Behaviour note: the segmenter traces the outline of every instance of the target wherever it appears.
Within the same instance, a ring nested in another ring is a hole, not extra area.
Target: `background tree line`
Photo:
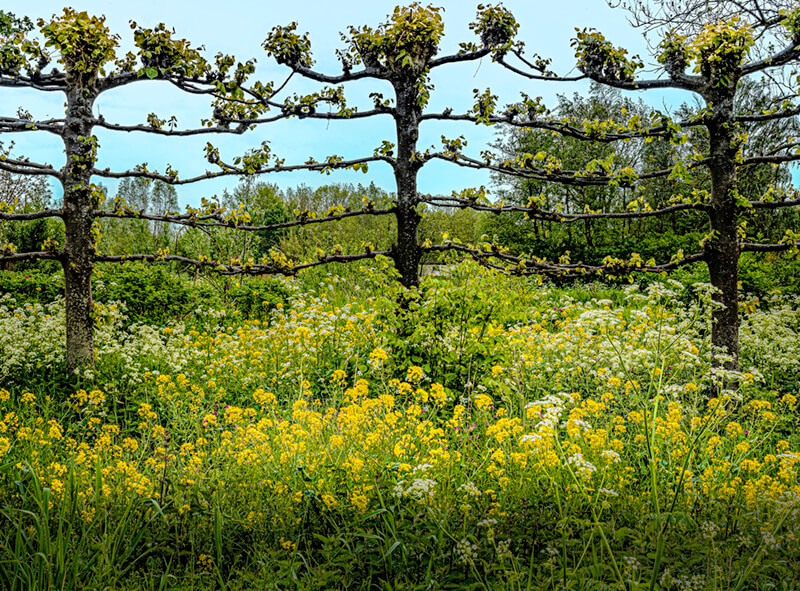
[[[708,222],[701,212],[670,212],[648,218],[624,219],[584,219],[571,223],[531,218],[519,212],[487,217],[483,230],[518,255],[534,255],[556,260],[568,250],[573,260],[599,265],[606,256],[626,258],[635,251],[644,259],[668,260],[679,248],[692,253],[708,230]],[[708,135],[704,127],[691,127],[689,141],[681,144],[658,138],[638,137],[616,146],[606,143],[591,143],[551,132],[505,126],[493,147],[509,159],[524,153],[546,153],[560,159],[568,169],[578,169],[588,162],[608,162],[617,168],[629,167],[646,173],[671,168],[694,153],[707,151]],[[493,181],[500,198],[520,206],[538,205],[547,210],[558,210],[568,214],[579,214],[592,211],[623,212],[643,198],[655,209],[666,207],[676,195],[711,190],[708,175],[702,169],[692,172],[692,184],[677,175],[657,177],[643,181],[643,194],[637,195],[630,187],[609,185],[593,186],[566,185],[493,173]],[[634,100],[617,89],[592,83],[587,94],[560,95],[553,115],[578,121],[585,120],[599,124],[622,117],[649,118],[654,110],[641,100]],[[768,189],[792,191],[792,175],[789,168],[760,163],[750,168],[740,181],[739,192],[749,201],[758,200]],[[786,227],[794,227],[800,219],[800,212],[790,208],[764,214],[756,210],[745,216],[748,232],[763,242],[775,242],[781,239]],[[776,120],[765,126],[748,125],[745,131],[757,145],[754,149],[777,145],[798,132],[796,120]],[[737,106],[739,113],[771,108],[775,101],[751,80],[743,83]],[[700,109],[699,104],[683,103],[674,110],[673,119],[690,120]]]

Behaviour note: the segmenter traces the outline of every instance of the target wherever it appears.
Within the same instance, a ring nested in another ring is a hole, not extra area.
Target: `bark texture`
[[[67,111],[63,139],[67,160],[61,175],[64,198],[63,218],[65,226],[65,253],[62,262],[65,278],[66,338],[66,352],[68,371],[72,372],[93,364],[93,304],[91,280],[93,270],[94,248],[92,230],[94,208],[91,174],[96,158],[96,146],[92,137],[91,119],[95,93],[78,85],[73,85],[67,93]]]
[[[417,158],[417,142],[419,135],[419,119],[421,115],[421,109],[417,101],[418,95],[412,81],[400,80],[395,85],[397,110],[395,116],[398,152],[395,167],[395,175],[397,187],[397,206],[395,212],[397,223],[397,242],[392,250],[392,256],[403,285],[408,288],[419,285],[419,266],[421,258],[421,250],[418,240],[418,228],[421,217],[415,209],[418,202],[417,187],[417,175],[421,166]]]
[[[723,365],[728,369],[738,369],[739,344],[738,287],[738,265],[740,252],[738,238],[738,215],[736,198],[737,182],[736,156],[737,148],[734,131],[733,108],[735,85],[708,92],[705,99],[712,110],[707,122],[710,150],[711,200],[709,214],[710,228],[713,234],[705,246],[706,262],[708,266],[712,286],[720,291],[714,298],[724,306],[713,312],[712,345],[724,349],[732,359]]]

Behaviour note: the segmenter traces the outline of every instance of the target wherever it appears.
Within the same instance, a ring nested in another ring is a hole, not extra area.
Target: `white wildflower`
[[[463,539],[456,543],[455,552],[460,562],[464,564],[472,564],[477,557],[477,552],[478,548],[476,544],[472,543],[469,540]]]

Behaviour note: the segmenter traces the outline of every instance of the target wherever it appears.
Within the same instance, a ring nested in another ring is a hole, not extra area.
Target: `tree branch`
[[[10,221],[14,220],[19,221],[25,221],[53,217],[61,217],[63,213],[62,210],[49,209],[28,213],[6,213],[0,212],[0,220],[5,220]]]
[[[508,175],[545,181],[549,181],[572,186],[606,186],[616,183],[619,187],[633,186],[635,181],[665,177],[672,173],[674,169],[665,169],[638,174],[633,181],[629,181],[611,176],[603,175],[591,176],[585,170],[579,171],[562,170],[557,172],[549,172],[544,169],[525,170],[479,160],[459,154],[432,153],[424,156],[425,161],[432,159],[439,159],[451,162],[463,167],[481,170],[489,170]],[[686,167],[691,169],[709,163],[710,159],[706,158],[691,163]]]
[[[783,66],[800,57],[800,44],[795,43],[787,46],[780,51],[764,59],[740,67],[740,75],[744,76],[771,68]]]
[[[771,202],[759,201],[751,201],[750,206],[755,209],[775,209],[785,207],[791,207],[800,206],[800,200],[786,200],[782,201],[775,201]]]
[[[29,88],[37,90],[52,92],[53,91],[64,91],[67,85],[66,79],[62,73],[57,72],[46,74],[37,73],[36,77],[26,76],[16,76],[12,77],[3,75],[0,75],[0,87],[21,88]]]
[[[174,186],[189,184],[209,179],[235,175],[254,175],[278,172],[288,172],[300,170],[323,172],[329,170],[350,168],[354,165],[365,164],[378,161],[385,161],[394,167],[394,160],[386,156],[373,156],[350,160],[344,160],[340,162],[317,162],[310,164],[283,166],[275,166],[246,171],[238,167],[219,162],[223,170],[215,172],[208,171],[204,174],[184,179],[180,179],[174,175],[145,171],[134,171],[113,172],[108,169],[94,169],[91,174],[106,178],[144,178],[161,181]]]
[[[58,250],[56,251],[48,251],[28,252],[5,254],[0,255],[0,263],[16,262],[34,260],[63,260],[65,255],[64,250]]]
[[[378,256],[392,256],[390,251],[370,251],[353,255],[339,254],[334,254],[322,256],[316,261],[301,263],[296,265],[288,264],[247,264],[223,264],[217,261],[194,259],[187,257],[175,255],[160,255],[144,254],[122,255],[95,255],[94,260],[100,262],[119,263],[133,261],[153,263],[164,262],[178,262],[200,268],[205,268],[221,275],[253,275],[278,274],[290,276],[305,269],[333,262],[344,263],[367,259],[373,259]],[[4,259],[0,258],[0,263]]]
[[[372,109],[365,111],[354,110],[345,114],[336,112],[300,112],[289,110],[282,114],[280,118],[296,117],[302,119],[347,120],[365,118],[386,114],[390,114],[394,115],[395,109],[391,107]],[[252,123],[258,124],[266,121],[256,118]],[[233,123],[247,123],[247,120],[232,120]],[[282,107],[279,103],[275,105],[270,101],[270,105]]]
[[[431,60],[428,68],[432,69],[446,64],[472,61],[479,59],[491,54],[492,50],[488,48],[484,48],[479,50],[470,52],[453,54],[439,58]]]
[[[790,118],[800,114],[800,104],[790,109],[787,109],[771,113],[751,114],[734,117],[734,121],[739,122],[759,122]]]
[[[303,66],[290,66],[292,71],[305,78],[323,83],[332,84],[339,84],[369,78],[383,79],[385,77],[383,73],[376,68],[367,67],[359,71],[346,73],[334,76],[328,75]]]
[[[651,211],[623,212],[573,214],[516,205],[509,205],[497,206],[482,204],[466,199],[453,196],[454,197],[424,197],[419,200],[439,207],[462,208],[468,208],[480,211],[484,211],[498,214],[511,211],[521,212],[526,214],[531,218],[567,223],[590,219],[631,219],[657,216],[678,211],[695,210],[708,211],[708,205],[696,203],[682,203]]]
[[[544,260],[526,259],[503,253],[499,249],[489,251],[458,244],[451,244],[435,245],[422,247],[423,251],[433,252],[454,251],[466,253],[485,266],[518,275],[545,275],[563,277],[579,277],[591,274],[601,274],[619,277],[635,272],[661,273],[673,270],[681,266],[704,260],[705,254],[700,252],[660,265],[638,265],[623,261],[616,261],[602,265],[589,265],[582,263],[550,263]],[[490,263],[492,257],[515,266],[511,268]]]
[[[163,262],[177,262],[200,268],[206,268],[223,275],[250,274],[254,275],[265,274],[274,274],[293,275],[291,266],[265,265],[228,265],[212,260],[204,260],[175,255],[131,254],[133,255],[95,255],[94,260],[98,262],[120,263],[131,261],[154,263]]]
[[[52,166],[33,162],[23,159],[16,159],[5,156],[0,156],[0,169],[17,174],[26,175],[38,175],[51,176],[60,179],[61,175],[60,171],[56,170]]]
[[[305,269],[330,263],[347,263],[360,260],[373,259],[379,256],[392,257],[392,251],[374,251],[370,250],[363,253],[349,255],[341,254],[337,254],[327,255],[321,258],[316,261],[303,263],[293,267],[294,271],[301,271]]]
[[[772,244],[750,243],[740,243],[740,251],[745,252],[780,252],[800,248],[800,242],[795,243],[784,243]]]
[[[800,161],[800,153],[795,154],[773,155],[762,155],[745,158],[739,165],[741,166],[759,164],[777,164]]]
[[[35,121],[30,119],[24,118],[0,117],[0,133],[14,133],[30,131],[47,131],[59,135],[63,132],[63,127],[64,119],[53,119],[42,121]]]
[[[395,209],[363,209],[355,211],[350,211],[318,218],[310,217],[294,221],[263,225],[254,225],[238,224],[233,221],[226,221],[223,215],[217,213],[213,213],[199,216],[191,213],[176,215],[155,215],[137,212],[130,212],[119,210],[108,212],[99,212],[95,217],[100,218],[123,219],[139,219],[184,225],[189,227],[220,228],[229,228],[246,231],[267,231],[326,222],[343,220],[347,218],[365,215],[384,215],[393,213]],[[211,222],[205,220],[218,220]]]
[[[218,125],[212,127],[177,130],[164,129],[143,124],[131,125],[125,125],[110,123],[106,121],[103,117],[92,119],[92,125],[113,131],[130,132],[142,132],[156,135],[171,136],[188,136],[210,134],[243,134],[246,130],[245,121],[235,121],[238,125],[234,128]]]
[[[537,74],[533,74],[515,66],[507,62],[504,57],[499,57],[496,61],[510,71],[531,80],[543,80],[561,82],[573,82],[587,79],[587,75],[583,74],[574,76],[564,76],[550,75],[546,73]],[[517,53],[514,54],[528,67],[536,71],[543,71],[535,67]]]
[[[579,140],[606,143],[651,137],[662,137],[670,135],[667,125],[659,125],[637,132],[592,134],[587,133],[576,127],[557,120],[539,120],[519,121],[514,119],[512,115],[494,116],[481,119],[468,113],[461,115],[455,115],[446,111],[441,113],[428,113],[421,116],[420,121],[431,120],[466,121],[477,124],[486,122],[493,124],[505,124],[524,129],[537,129],[556,132],[564,136],[571,137]],[[683,128],[689,128],[704,125],[701,121],[682,121],[675,124]]]

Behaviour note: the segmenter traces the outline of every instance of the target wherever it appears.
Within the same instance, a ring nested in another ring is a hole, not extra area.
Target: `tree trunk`
[[[89,234],[88,247],[91,255],[90,218],[87,225],[81,220],[65,216],[66,232],[66,258],[63,264],[65,280],[66,336],[66,355],[68,371],[73,372],[93,363],[93,301],[91,287],[93,264],[90,257],[86,256],[87,241],[83,234]]]
[[[711,202],[709,211],[710,225],[713,235],[705,247],[706,260],[709,270],[711,284],[720,292],[713,298],[724,306],[713,312],[712,344],[724,350],[732,359],[722,365],[727,369],[738,370],[739,343],[738,290],[738,267],[739,255],[738,232],[738,216],[736,200],[737,178],[735,159],[737,148],[734,134],[733,111],[733,90],[727,87],[724,95],[720,92],[706,99],[712,106],[713,112],[708,123],[710,147]]]
[[[720,208],[721,212],[711,211],[711,227],[717,234],[706,249],[706,260],[709,270],[711,284],[720,292],[714,296],[715,301],[719,301],[724,307],[713,311],[712,344],[716,347],[722,348],[733,359],[723,364],[726,369],[738,369],[739,339],[738,294],[738,270],[739,250],[735,212],[724,211],[728,208]]]
[[[62,262],[65,275],[66,341],[67,370],[71,373],[93,364],[93,303],[91,287],[94,253],[92,226],[95,207],[90,175],[96,160],[96,147],[91,132],[92,108],[95,94],[80,85],[73,85],[67,95],[66,129],[63,138],[67,163],[62,170],[61,179],[64,195],[65,256]]]
[[[417,204],[417,174],[421,166],[416,159],[416,145],[419,133],[419,118],[421,110],[417,102],[417,94],[414,85],[404,80],[395,85],[397,108],[397,113],[395,118],[397,137],[397,153],[395,175],[397,187],[397,205],[395,212],[397,223],[397,241],[392,250],[392,256],[404,286],[410,288],[419,285],[419,266],[421,259],[421,250],[418,240],[418,228],[421,218],[415,208]]]

